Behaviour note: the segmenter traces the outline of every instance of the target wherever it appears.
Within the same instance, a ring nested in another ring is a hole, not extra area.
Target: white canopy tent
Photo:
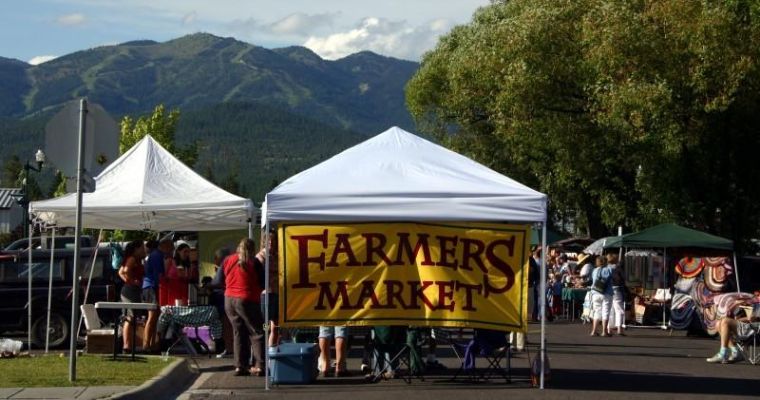
[[[392,128],[286,180],[267,194],[262,210],[262,224],[269,233],[269,225],[287,221],[313,222],[424,221],[473,221],[536,223],[543,225],[543,247],[546,235],[547,196],[515,181],[468,158],[396,127]],[[545,268],[542,268],[542,282],[545,282]],[[542,323],[542,356],[544,333]]]
[[[214,185],[182,163],[148,135],[120,157],[95,178],[96,191],[82,195],[82,223],[85,228],[136,230],[175,230],[200,231],[238,229],[247,225],[256,212],[252,201],[232,194]],[[47,223],[61,226],[75,226],[76,194],[70,194],[54,199],[32,202],[29,207],[30,214]]]
[[[206,231],[239,229],[247,226],[250,234],[252,219],[255,215],[255,208],[251,200],[234,195],[214,185],[178,160],[150,136],[146,136],[94,178],[96,185],[95,192],[82,194],[82,228],[105,229],[173,231]],[[76,225],[76,194],[69,194],[62,197],[29,203],[29,215],[50,226],[71,227]],[[29,319],[31,322],[32,282],[29,274]],[[73,307],[72,325],[73,327],[77,308]],[[28,259],[31,265],[31,251]]]

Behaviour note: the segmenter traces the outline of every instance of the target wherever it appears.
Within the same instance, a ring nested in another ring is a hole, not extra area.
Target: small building
[[[0,188],[0,234],[10,232],[23,223],[23,211],[14,198],[13,195],[21,193],[21,189],[17,188]]]

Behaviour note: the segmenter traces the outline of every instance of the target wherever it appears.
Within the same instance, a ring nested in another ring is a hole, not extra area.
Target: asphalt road
[[[634,399],[708,399],[757,398],[760,394],[760,365],[752,365],[746,362],[729,365],[715,365],[706,363],[705,358],[715,353],[719,342],[714,339],[687,337],[684,332],[670,332],[657,329],[629,328],[625,337],[588,337],[588,325],[561,321],[547,324],[548,351],[552,372],[545,390],[532,389],[529,380],[529,356],[534,357],[537,349],[539,325],[533,323],[529,337],[529,351],[516,354],[512,361],[512,384],[499,379],[475,383],[464,380],[449,381],[460,364],[448,348],[438,348],[439,359],[450,369],[438,375],[426,375],[425,381],[415,380],[409,385],[398,379],[365,384],[363,375],[358,373],[360,349],[355,346],[349,359],[349,368],[357,372],[353,377],[320,379],[314,385],[294,386],[280,386],[264,392],[264,378],[232,376],[232,359],[197,359],[201,374],[197,381],[181,398],[190,399],[254,398],[279,399],[303,399],[326,398],[333,400],[367,400],[397,398],[405,400],[420,399],[490,399],[509,396],[531,399],[597,398]]]

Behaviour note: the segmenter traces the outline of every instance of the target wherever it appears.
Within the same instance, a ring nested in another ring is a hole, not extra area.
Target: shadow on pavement
[[[648,392],[671,393],[687,393],[707,395],[757,395],[760,391],[760,381],[756,379],[749,379],[710,377],[699,377],[676,374],[655,374],[643,372],[638,372],[607,370],[601,370],[553,369],[552,374],[552,380],[548,387],[552,389],[563,390],[578,390],[593,391],[598,390],[618,392],[641,393]],[[599,382],[608,382],[603,384]]]

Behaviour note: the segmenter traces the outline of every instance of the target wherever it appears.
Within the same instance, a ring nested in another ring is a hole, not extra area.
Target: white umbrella
[[[606,242],[609,237],[605,237],[595,241],[584,249],[583,252],[588,254],[595,255],[602,255],[603,253],[603,249]]]

